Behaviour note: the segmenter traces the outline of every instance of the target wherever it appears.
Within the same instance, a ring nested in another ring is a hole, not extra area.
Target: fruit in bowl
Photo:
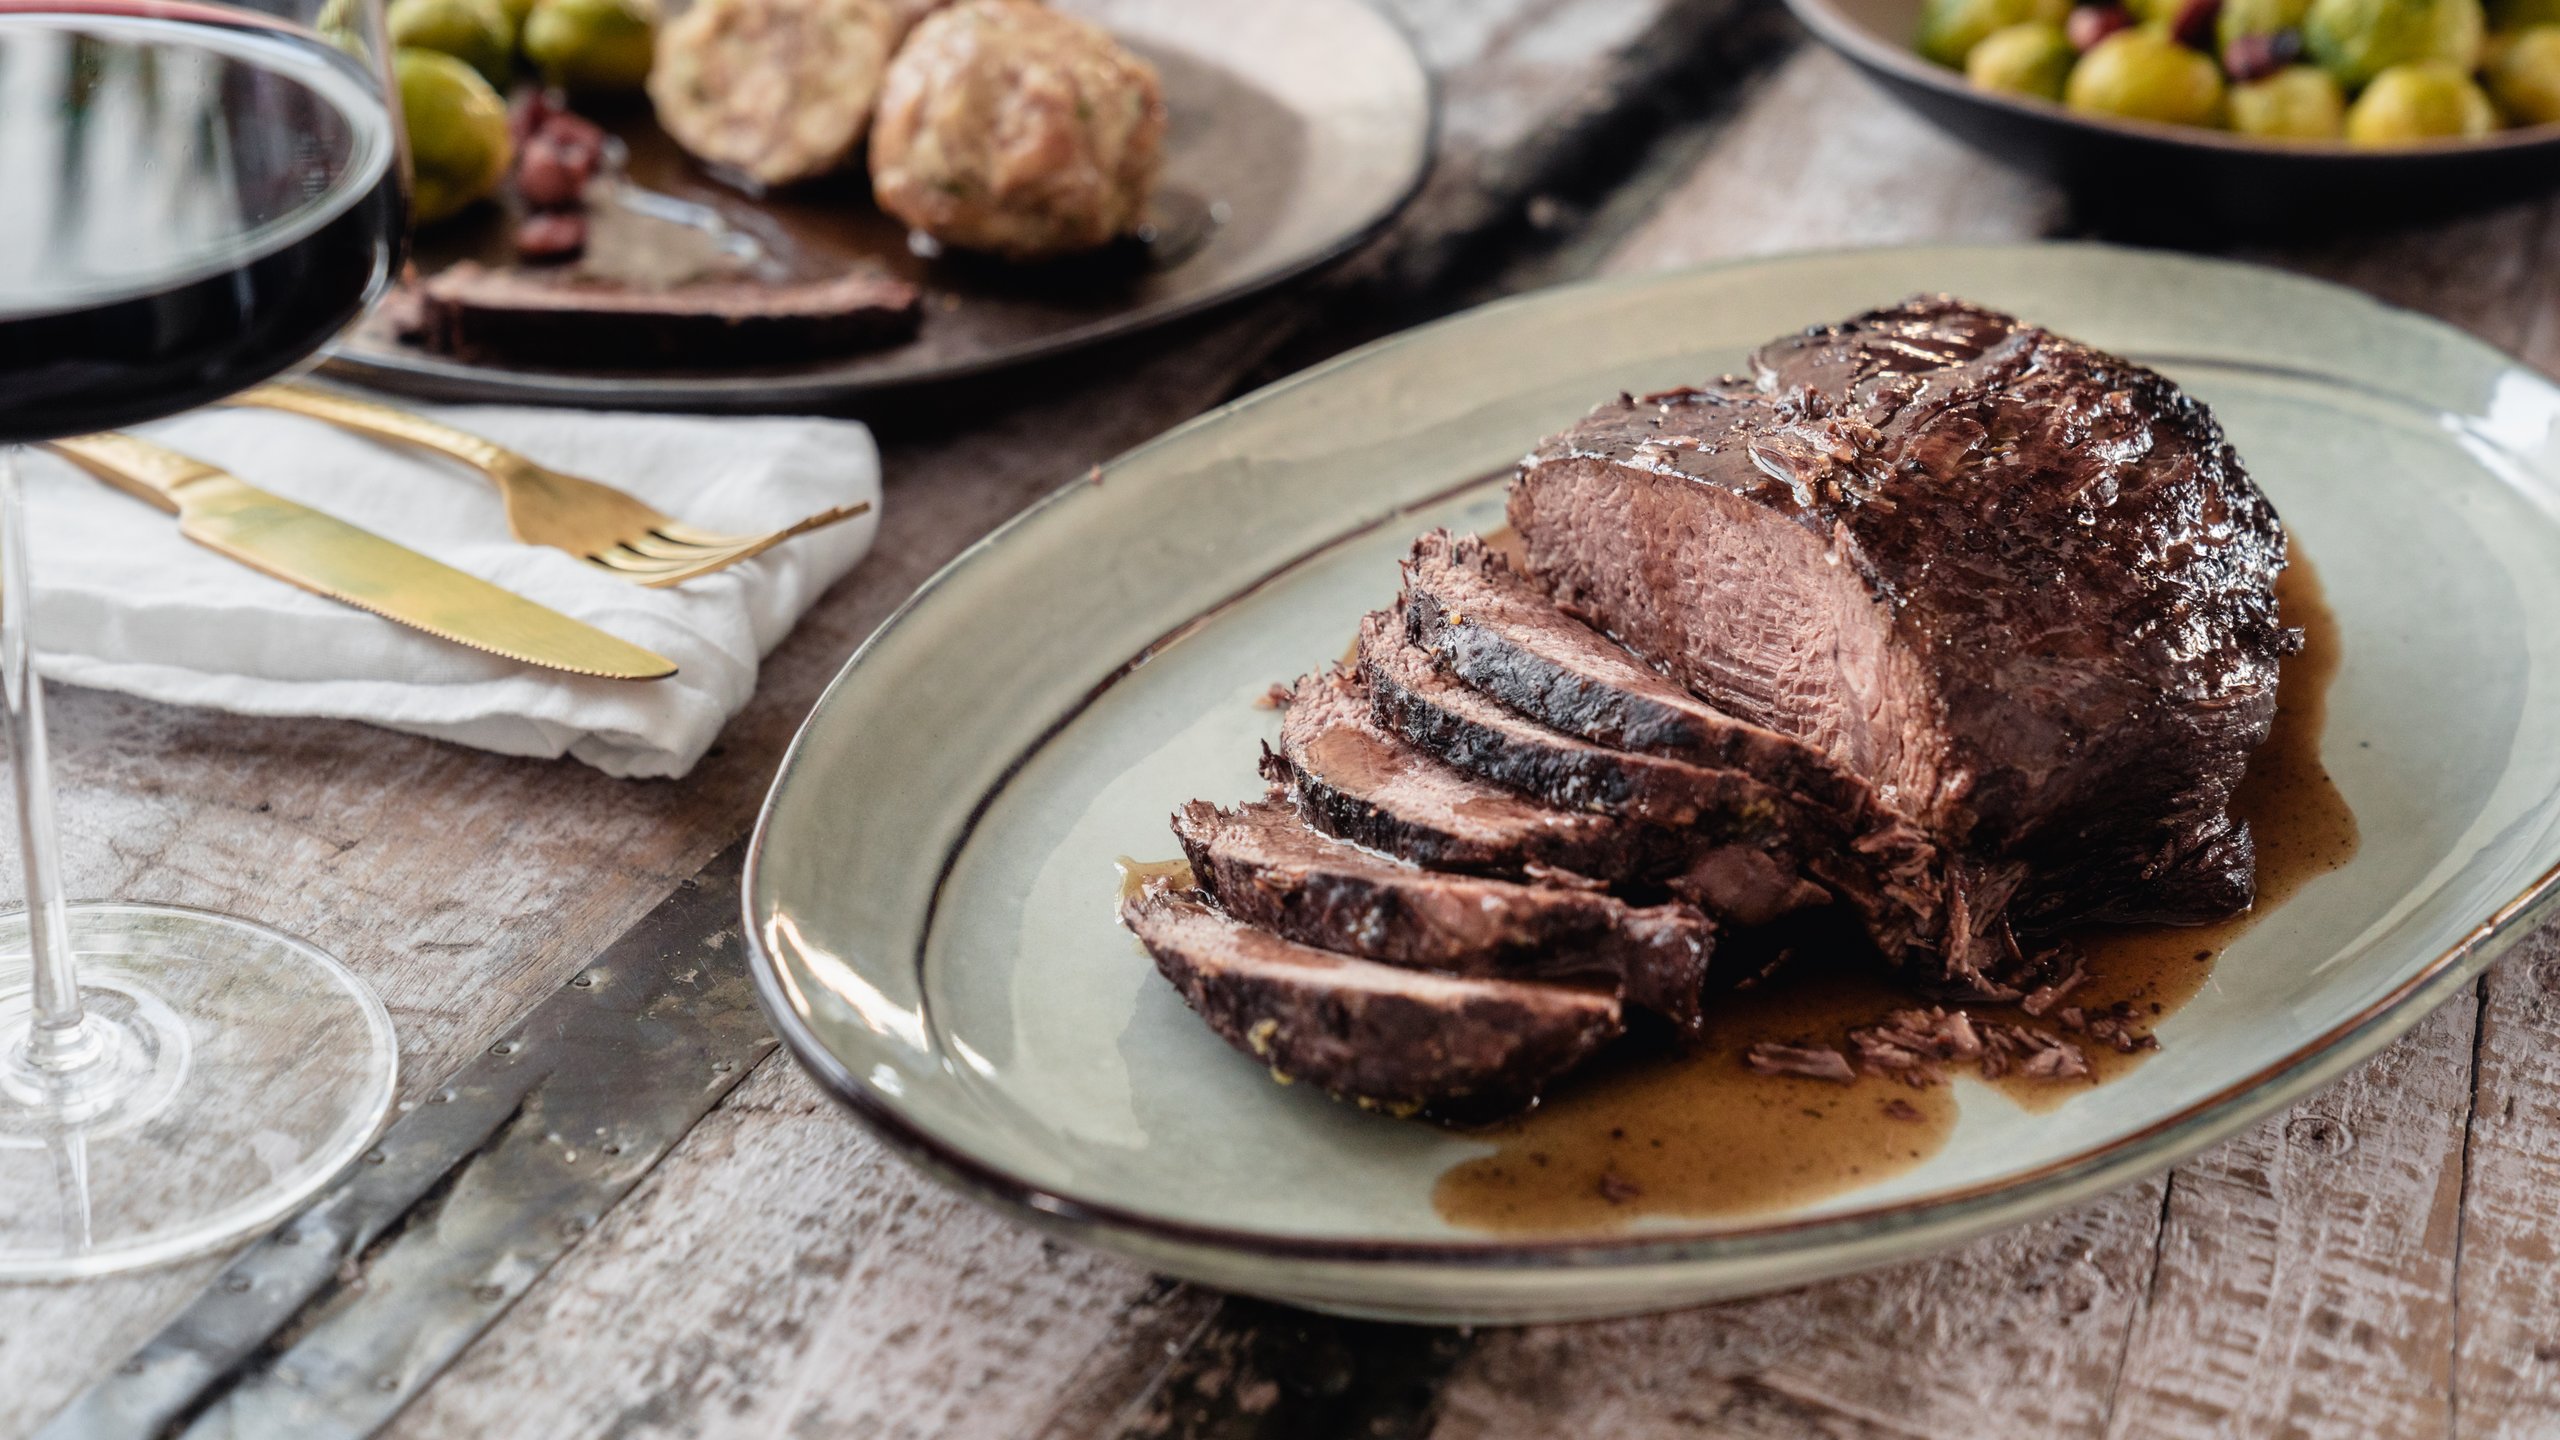
[[[2560,0],[2501,0],[2492,11],[2479,0],[2090,0],[2057,14],[2058,0],[1925,0],[1914,44],[1922,56],[1963,72],[1976,89],[2055,102],[2092,116],[2223,130],[2281,143],[2336,143],[2380,149],[2480,137],[2502,127],[2560,123]]]

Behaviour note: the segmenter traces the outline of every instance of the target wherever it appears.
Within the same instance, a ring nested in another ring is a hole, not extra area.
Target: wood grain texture
[[[1949,1437],[2090,1435],[2098,1433],[2128,1328],[2149,1279],[2163,1184],[2155,1181],[2118,1191],[2087,1207],[1993,1236],[1926,1261],[1788,1292],[1663,1317],[1489,1333],[1452,1381],[1430,1440],[1536,1440],[1569,1434],[1652,1440],[1680,1437]]]
[[[1800,250],[1919,242],[2025,240],[2054,233],[2066,210],[2058,191],[1995,165],[1924,126],[1857,77],[1848,64],[1825,50],[1806,47],[1780,65],[1722,131],[1686,180],[1668,193],[1651,219],[1627,238],[1603,266],[1606,273],[1640,273],[1720,260]]]
[[[1111,1411],[1149,1378],[1113,1361],[1162,1353],[1196,1326],[1215,1298],[1160,1284],[1139,1270],[1002,1223],[888,1156],[792,1066],[768,1065],[757,1072],[538,1290],[396,1422],[390,1434],[477,1436],[865,1435],[898,1440],[1031,1436],[1082,1388],[1100,1388],[1087,1408]]]
[[[2470,1125],[2468,1131],[2454,1319],[2454,1434],[2512,1440],[2560,1434],[2560,1336],[2551,1323],[2560,1310],[2560,1196],[2560,931],[2544,930],[2490,972],[2481,985]]]
[[[2173,1174],[2157,1273],[2124,1366],[2110,1433],[2128,1436],[2428,1437],[2450,1433],[2454,1347],[2453,1281],[2463,1186],[2462,1154],[2475,1014],[2468,992],[2372,1062],[2320,1095],[2183,1165]]]

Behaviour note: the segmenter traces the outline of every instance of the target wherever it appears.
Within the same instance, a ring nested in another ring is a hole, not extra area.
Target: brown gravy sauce
[[[1849,1084],[1756,1074],[1741,1064],[1740,1054],[1755,1041],[1838,1037],[1913,1001],[1879,976],[1814,975],[1722,1001],[1701,1046],[1678,1057],[1631,1058],[1583,1078],[1530,1116],[1472,1133],[1497,1147],[1442,1174],[1433,1197],[1439,1214],[1454,1225],[1498,1233],[1606,1231],[1641,1216],[1739,1217],[1797,1206],[1914,1169],[1945,1143],[1958,1110],[1950,1085],[1921,1090],[1874,1076]],[[2179,1009],[2209,981],[2214,963],[2235,939],[2314,878],[2350,860],[2360,842],[2356,820],[2321,759],[2329,689],[2340,662],[2339,632],[2311,566],[2297,554],[2278,584],[2282,613],[2305,632],[2307,647],[2282,665],[2277,716],[2269,741],[2254,754],[2232,808],[2253,826],[2257,847],[2257,905],[2249,913],[2212,925],[2092,929],[2076,937],[2087,955],[2089,978],[2069,1000],[2094,1012],[2124,1001],[2146,1028]],[[2084,1042],[2094,1074],[2083,1082],[2005,1080],[2002,1091],[2025,1108],[2041,1110],[2131,1070],[2149,1057]],[[2040,1024],[2005,1006],[1996,1017]]]
[[[1138,897],[1152,881],[1162,881],[1173,890],[1188,890],[1196,887],[1194,875],[1188,860],[1142,861],[1121,855],[1114,862],[1119,875],[1117,901],[1124,905]]]

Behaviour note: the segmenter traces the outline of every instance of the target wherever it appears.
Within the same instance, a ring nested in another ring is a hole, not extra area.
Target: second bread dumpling
[[[1091,250],[1138,229],[1161,164],[1166,115],[1156,72],[1097,27],[1024,0],[964,0],[919,23],[888,69],[871,138],[870,161],[875,197],[884,210],[945,244],[1020,260]]]

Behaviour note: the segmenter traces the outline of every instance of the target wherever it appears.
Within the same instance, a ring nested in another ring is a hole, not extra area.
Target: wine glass
[[[379,0],[0,0],[0,446],[0,731],[11,756],[28,905],[0,919],[0,1279],[68,1279],[160,1263],[216,1249],[284,1218],[365,1147],[388,1109],[397,1058],[380,1001],[339,962],[309,945],[245,920],[158,904],[66,904],[56,850],[41,693],[29,637],[31,590],[16,446],[176,413],[304,363],[377,295],[397,257],[405,205]]]

